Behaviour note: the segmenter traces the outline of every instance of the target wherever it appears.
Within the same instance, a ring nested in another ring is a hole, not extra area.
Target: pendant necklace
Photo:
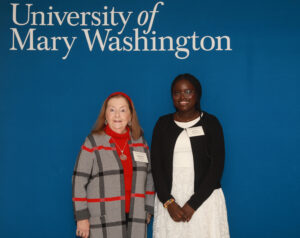
[[[127,158],[128,157],[124,154],[124,150],[127,144],[128,140],[129,139],[127,139],[123,148],[122,150],[116,141],[113,137],[111,137],[115,143],[115,144],[121,152],[120,159],[122,160],[126,160]]]

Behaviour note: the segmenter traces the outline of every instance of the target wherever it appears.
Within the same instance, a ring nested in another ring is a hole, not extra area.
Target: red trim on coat
[[[92,199],[84,198],[73,198],[72,200],[76,202],[83,202],[85,201],[93,203],[94,202],[108,202],[112,201],[125,200],[125,196],[117,196],[119,197],[115,197],[101,198],[96,198]]]
[[[86,202],[84,201],[91,202],[107,202],[121,200],[125,200],[125,196],[117,196],[117,197],[99,198],[95,198],[91,199],[87,198],[78,198],[76,197],[71,199],[75,202]],[[145,198],[145,195],[153,195],[156,193],[152,191],[146,191],[145,194],[136,193],[132,194],[131,193],[131,197],[136,197]]]
[[[135,193],[131,194],[131,197],[138,197],[145,198],[145,195],[153,195],[156,193],[153,191],[146,191],[145,194],[137,193]]]
[[[74,201],[79,202],[87,201],[87,198],[72,198],[72,201],[76,202]]]
[[[90,152],[94,152],[96,150],[114,150],[112,151],[116,150],[116,147],[113,147],[99,146],[91,148],[89,148],[83,145],[81,148],[86,151]],[[146,144],[140,143],[132,143],[134,144],[129,144],[129,147],[143,147],[149,149],[149,148]]]
[[[116,148],[114,147],[96,146],[98,147],[89,148],[83,145],[81,148],[86,151],[90,152],[94,152],[96,150],[103,150],[101,149],[106,150],[116,150]]]
[[[149,149],[149,148],[146,144],[140,143],[132,143],[134,144],[129,144],[129,147],[143,147]]]
[[[130,197],[138,197],[145,198],[145,194],[135,193],[134,193],[130,195],[132,196]]]

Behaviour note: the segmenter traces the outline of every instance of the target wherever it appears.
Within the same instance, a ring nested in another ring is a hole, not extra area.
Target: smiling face
[[[113,131],[117,133],[122,134],[126,132],[126,128],[128,124],[132,117],[128,102],[127,101],[124,97],[120,96],[121,97],[112,97],[107,103],[106,113],[105,114],[107,122],[109,126]]]
[[[187,80],[184,79],[179,81],[174,85],[172,93],[173,101],[174,105],[179,112],[191,112],[196,110],[195,106],[197,101],[197,94],[195,89],[193,85]]]

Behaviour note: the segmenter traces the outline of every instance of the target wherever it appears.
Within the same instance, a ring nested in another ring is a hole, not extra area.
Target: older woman
[[[201,110],[200,106],[201,90],[201,86],[198,80],[193,76],[189,74],[185,74],[177,76],[171,85],[171,93],[176,112],[160,117],[153,132],[151,152],[152,166],[152,170],[157,196],[155,200],[154,226],[153,229],[155,238],[191,238],[195,237],[216,238],[229,238],[229,234],[225,201],[220,182],[224,165],[224,159],[225,155],[223,134],[221,125],[216,117]]]
[[[149,223],[152,213],[153,215],[154,190],[150,164],[149,149],[143,136],[142,132],[133,103],[129,96],[121,92],[117,92],[112,94],[105,100],[94,128],[92,132],[86,139],[79,154],[75,167],[73,177],[73,201],[75,217],[77,224],[77,229],[76,234],[84,238],[90,237],[91,238],[144,238],[146,235],[146,223]]]

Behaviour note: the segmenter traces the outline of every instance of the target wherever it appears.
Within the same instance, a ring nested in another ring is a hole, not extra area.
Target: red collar
[[[125,138],[129,139],[130,137],[129,130],[130,132],[129,127],[126,128],[126,132],[122,134],[120,134],[116,132],[115,132],[107,125],[104,129],[105,133],[110,136],[117,139],[127,139]]]

